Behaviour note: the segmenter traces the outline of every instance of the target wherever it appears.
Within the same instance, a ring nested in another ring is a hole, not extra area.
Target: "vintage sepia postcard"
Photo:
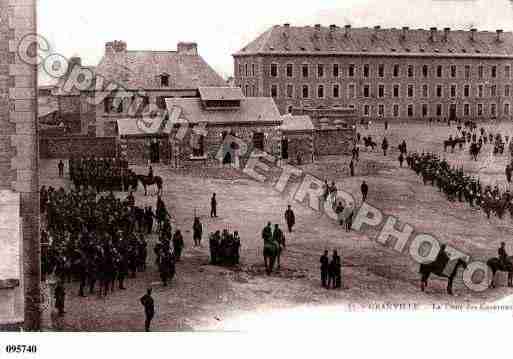
[[[0,0],[0,358],[22,358],[106,355],[141,356],[165,343],[171,348],[199,349],[203,356],[255,355],[260,349],[274,356],[319,356],[300,347],[313,339],[318,347],[331,347],[325,355],[354,355],[345,346],[356,345],[358,356],[381,356],[392,341],[400,348],[400,337],[423,356],[426,343],[460,334],[470,351],[470,337],[461,333],[480,321],[479,331],[507,334],[513,312],[513,0],[448,0],[188,1],[111,1]],[[85,332],[101,333],[84,345]],[[186,336],[178,342],[176,331]],[[258,332],[271,337],[257,339]]]

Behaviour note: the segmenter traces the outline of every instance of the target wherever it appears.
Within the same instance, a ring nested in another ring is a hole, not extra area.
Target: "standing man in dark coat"
[[[65,313],[64,309],[65,305],[65,297],[66,295],[64,285],[62,280],[59,280],[55,288],[54,296],[55,300],[55,307],[58,311],[58,316],[63,316]]]
[[[198,216],[194,218],[193,229],[193,236],[194,246],[201,246],[201,242],[202,236],[203,227]]]
[[[184,248],[184,242],[183,237],[180,230],[176,230],[175,234],[174,234],[172,242],[173,242],[173,247],[175,255],[176,261],[180,261],[183,248]]]
[[[352,159],[349,166],[350,168],[350,173],[351,177],[354,177],[355,174],[354,169],[354,160]]]
[[[151,295],[152,293],[152,288],[148,289],[146,294],[142,297],[141,297],[140,301],[144,308],[145,312],[145,331],[148,332],[150,331],[150,325],[155,313],[154,302],[154,301]]]
[[[61,179],[64,175],[64,164],[61,159],[58,164],[58,168],[59,176]]]
[[[288,228],[289,233],[291,233],[294,225],[295,225],[295,215],[289,204],[287,211],[286,209],[285,214],[285,218]]]
[[[334,270],[335,280],[334,287],[338,289],[339,288],[341,288],[341,260],[336,250],[333,251],[332,261],[334,262],[333,266]]]
[[[362,202],[365,202],[367,198],[369,188],[365,181],[364,180],[361,186],[362,200]]]
[[[382,145],[382,149],[384,153],[384,156],[388,155],[387,154],[388,146],[388,142],[386,138],[386,136],[383,140]]]
[[[323,288],[327,288],[328,273],[329,267],[329,263],[328,252],[326,249],[324,253],[320,258],[321,268],[321,281]]]
[[[214,193],[211,199],[211,212],[210,214],[212,218],[217,218],[217,204],[216,193]]]

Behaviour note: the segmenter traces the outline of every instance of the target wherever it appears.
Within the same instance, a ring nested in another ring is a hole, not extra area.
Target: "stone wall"
[[[350,154],[352,148],[354,136],[354,131],[350,130],[338,129],[331,130],[321,130],[315,131],[314,139],[315,147],[315,157],[331,155]]]
[[[40,158],[45,159],[65,159],[73,157],[116,157],[116,138],[112,137],[97,138],[93,137],[77,136],[71,136],[69,137],[41,138],[40,141]]]
[[[284,136],[288,141],[288,163],[293,164],[297,164],[298,153],[301,157],[302,164],[311,163],[313,159],[313,135],[311,131],[306,132],[296,133],[290,133],[284,132]]]

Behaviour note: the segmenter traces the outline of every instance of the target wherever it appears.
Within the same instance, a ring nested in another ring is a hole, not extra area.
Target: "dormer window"
[[[162,87],[169,87],[169,75],[165,74],[162,74],[160,77],[160,82]]]

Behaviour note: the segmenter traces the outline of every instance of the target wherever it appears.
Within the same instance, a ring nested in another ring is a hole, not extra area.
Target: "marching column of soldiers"
[[[99,193],[105,191],[121,191],[128,192],[130,188],[136,188],[137,184],[137,179],[135,173],[129,169],[128,161],[117,158],[96,158],[75,158],[69,160],[69,168],[70,178],[76,188],[89,187],[93,188]]]
[[[47,231],[43,230],[42,237],[45,247],[42,258],[42,271],[45,276],[54,273],[59,280],[65,283],[74,280],[80,281],[79,296],[85,296],[87,288],[90,295],[96,292],[101,296],[105,296],[116,288],[125,289],[125,280],[129,277],[135,277],[138,272],[146,271],[147,243],[144,234],[152,231],[146,227],[149,222],[144,220],[145,211],[129,204],[129,199],[122,200],[115,198],[112,192],[98,198],[94,190],[74,190],[67,192],[63,189],[56,190],[52,188],[47,189],[43,187],[41,191],[42,206],[46,215]]]

